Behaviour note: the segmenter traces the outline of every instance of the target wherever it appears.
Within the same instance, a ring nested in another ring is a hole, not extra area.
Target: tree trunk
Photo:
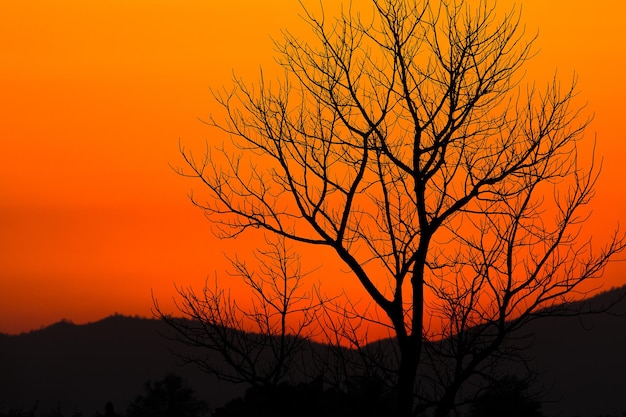
[[[410,335],[398,340],[400,352],[400,365],[398,371],[397,396],[398,394],[396,415],[399,417],[409,417],[413,416],[414,402],[415,397],[414,394],[416,374],[421,350],[421,338],[418,331],[418,335]]]

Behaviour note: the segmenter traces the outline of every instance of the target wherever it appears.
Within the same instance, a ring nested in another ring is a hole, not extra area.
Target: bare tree
[[[193,363],[222,380],[259,386],[274,385],[297,378],[296,371],[305,371],[299,367],[309,354],[311,337],[315,329],[315,320],[321,304],[315,297],[315,291],[302,288],[306,274],[301,271],[300,261],[281,236],[275,241],[267,241],[267,249],[257,249],[255,255],[259,265],[255,269],[237,257],[230,259],[234,277],[242,279],[245,287],[251,290],[251,299],[239,302],[226,290],[222,288],[217,277],[211,285],[208,281],[200,294],[192,288],[177,288],[176,310],[182,317],[175,317],[161,309],[155,297],[153,300],[155,315],[170,325],[174,332],[171,338],[193,348],[190,353],[178,352],[178,356],[186,363]]]
[[[605,239],[607,243],[597,248],[581,233],[600,168],[593,162],[582,165],[577,153],[589,120],[572,104],[576,82],[564,87],[554,78],[543,88],[521,86],[523,65],[531,57],[534,38],[527,40],[517,10],[502,13],[487,1],[371,0],[369,9],[353,10],[349,5],[336,19],[304,9],[304,17],[316,38],[309,44],[287,31],[276,47],[285,77],[269,82],[263,75],[255,86],[236,79],[233,89],[215,93],[226,119],[213,118],[207,123],[229,135],[231,143],[212,143],[201,158],[181,146],[187,169],[180,173],[201,179],[208,192],[207,200],[191,197],[215,224],[221,237],[232,237],[254,228],[305,244],[330,247],[371,298],[373,306],[368,312],[346,300],[345,309],[360,319],[389,328],[397,344],[397,361],[380,365],[392,370],[397,391],[397,415],[406,416],[428,411],[443,417],[459,402],[463,385],[505,352],[504,343],[517,330],[552,307],[579,297],[586,281],[599,277],[612,256],[624,249],[624,240],[617,230]],[[355,333],[342,324],[335,329],[355,343]],[[190,308],[198,301],[187,298]]]

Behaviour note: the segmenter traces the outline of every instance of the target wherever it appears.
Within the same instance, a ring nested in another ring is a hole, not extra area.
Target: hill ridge
[[[242,393],[245,387],[220,382],[192,366],[181,367],[172,351],[181,347],[161,335],[170,333],[170,328],[159,319],[115,314],[90,323],[75,324],[68,320],[63,320],[46,327],[17,335],[0,334],[0,404],[7,408],[31,409],[36,401],[40,410],[56,408],[60,401],[66,414],[79,410],[90,416],[111,400],[118,410],[123,410],[132,399],[141,392],[144,383],[148,380],[158,380],[171,372],[179,374],[198,394],[214,408],[222,405],[229,399]],[[528,354],[537,358],[537,367],[542,373],[544,387],[551,388],[545,398],[544,411],[547,415],[594,417],[607,414],[620,415],[626,410],[626,400],[621,399],[626,389],[626,360],[623,353],[626,349],[626,286],[606,290],[581,302],[592,308],[607,305],[611,300],[622,299],[615,307],[613,315],[593,315],[576,318],[551,317],[533,322],[527,329],[535,337]]]

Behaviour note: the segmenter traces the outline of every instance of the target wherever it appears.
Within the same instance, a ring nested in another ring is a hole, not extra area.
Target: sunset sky
[[[182,165],[177,145],[199,146],[214,133],[199,120],[208,118],[214,107],[209,89],[230,85],[233,72],[253,82],[261,65],[267,74],[275,70],[271,37],[280,38],[280,28],[303,30],[298,1],[207,0],[23,0],[2,2],[0,9],[0,333],[20,333],[66,318],[78,323],[96,320],[114,313],[151,316],[151,289],[161,300],[170,298],[174,283],[201,287],[206,277],[226,267],[223,255],[254,245],[245,236],[235,241],[219,242],[211,233],[211,225],[189,201],[186,194],[199,184],[176,175],[171,167]],[[591,2],[579,0],[521,1],[524,23],[529,36],[538,32],[537,55],[527,66],[527,80],[544,86],[556,70],[565,84],[578,75],[578,103],[588,103],[587,112],[595,117],[586,134],[597,139],[597,154],[603,158],[603,172],[597,186],[593,217],[586,224],[600,243],[620,221],[626,228],[626,193],[624,103],[626,92],[626,33],[623,29],[626,1]],[[605,288],[626,284],[626,263],[614,263],[607,268]],[[509,8],[513,1],[499,1],[501,8]],[[345,287],[357,284],[346,280]]]

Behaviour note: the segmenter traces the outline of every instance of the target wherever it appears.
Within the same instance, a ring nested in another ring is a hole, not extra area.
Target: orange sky
[[[299,28],[297,1],[207,0],[22,0],[1,2],[0,11],[0,332],[17,333],[67,318],[77,322],[94,321],[112,313],[150,315],[151,289],[162,299],[168,298],[175,283],[200,287],[206,276],[225,267],[222,255],[246,246],[246,240],[219,242],[210,234],[210,224],[185,196],[194,184],[174,174],[168,164],[179,165],[178,140],[193,147],[213,133],[197,119],[210,115],[213,106],[208,88],[229,85],[232,71],[254,81],[260,64],[269,72],[273,66],[271,35],[278,38],[280,28]],[[581,98],[596,117],[587,134],[598,136],[598,153],[604,157],[604,168],[594,205],[594,216],[588,225],[602,239],[619,220],[625,225],[626,175],[623,170],[626,145],[622,113],[626,87],[626,33],[621,29],[626,12],[625,1],[591,2],[576,0],[531,1],[521,1],[527,30],[532,33],[539,29],[539,54],[527,66],[529,78],[538,79],[540,87],[558,67],[560,78],[567,82],[576,70]],[[608,286],[624,284],[626,264],[612,264],[607,271]],[[513,2],[500,1],[505,8]]]

